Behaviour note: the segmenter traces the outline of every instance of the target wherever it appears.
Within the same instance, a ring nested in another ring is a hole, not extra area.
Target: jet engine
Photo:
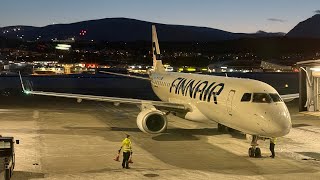
[[[139,129],[143,132],[153,134],[160,133],[166,130],[167,126],[167,119],[166,115],[162,112],[158,110],[147,109],[140,112],[137,117],[137,125]]]

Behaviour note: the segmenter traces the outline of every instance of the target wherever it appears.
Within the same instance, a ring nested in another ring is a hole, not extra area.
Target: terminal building
[[[265,61],[261,61],[261,68],[262,68],[264,72],[292,72],[292,66],[288,65],[279,64],[279,62]]]
[[[261,65],[259,61],[254,61],[240,60],[234,61],[236,60],[228,60],[230,61],[226,61],[216,62],[207,66],[207,68],[209,72],[262,72]]]
[[[229,60],[231,61],[226,61],[218,62],[211,64],[208,67],[209,72],[292,72],[293,70],[292,66],[290,65],[283,64],[279,64],[279,61],[274,60],[264,61],[241,60],[240,60]]]

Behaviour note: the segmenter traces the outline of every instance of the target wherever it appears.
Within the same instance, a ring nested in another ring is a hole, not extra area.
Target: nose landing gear
[[[258,138],[258,136],[254,135],[253,134],[252,139],[251,146],[248,151],[249,157],[251,157],[260,158],[261,156],[261,151],[259,147],[258,146],[258,142],[257,144]]]

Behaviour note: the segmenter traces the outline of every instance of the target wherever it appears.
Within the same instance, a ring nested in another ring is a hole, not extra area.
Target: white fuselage
[[[291,128],[291,119],[287,108],[284,102],[273,100],[265,101],[264,96],[268,99],[273,95],[280,97],[274,88],[267,84],[256,80],[217,76],[169,72],[164,72],[160,73],[151,71],[150,75],[152,88],[156,95],[163,101],[174,103],[180,103],[187,104],[191,107],[192,111],[187,113],[185,117],[187,119],[200,121],[203,120],[212,120],[216,122],[248,134],[269,137],[277,137],[287,135]],[[246,92],[249,100],[243,97]],[[261,101],[258,100],[260,96]]]

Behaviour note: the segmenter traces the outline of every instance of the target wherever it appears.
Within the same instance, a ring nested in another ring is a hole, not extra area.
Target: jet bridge
[[[316,60],[309,60],[305,61],[297,62],[297,64],[299,67],[299,111],[319,111],[320,109],[319,94],[319,89],[320,67],[320,59]]]

